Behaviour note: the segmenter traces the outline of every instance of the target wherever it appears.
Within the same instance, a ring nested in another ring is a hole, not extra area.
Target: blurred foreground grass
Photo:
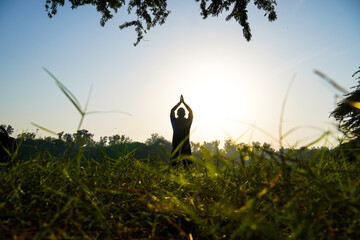
[[[275,160],[268,156],[261,155],[254,157],[250,164],[235,163],[214,153],[207,154],[201,159],[194,159],[199,166],[188,171],[181,168],[172,170],[165,162],[155,166],[125,154],[117,159],[110,159],[104,156],[101,162],[90,159],[82,159],[81,153],[72,159],[58,159],[47,153],[40,153],[29,161],[18,163],[11,167],[2,167],[0,174],[0,239],[197,239],[355,239],[360,237],[360,184],[358,163],[345,161],[344,157],[334,157],[322,155],[319,149],[318,157],[299,162],[288,156],[282,156],[280,160]],[[216,158],[221,164],[214,164]]]

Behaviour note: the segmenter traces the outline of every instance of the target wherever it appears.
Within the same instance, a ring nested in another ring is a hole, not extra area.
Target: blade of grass
[[[348,94],[349,92],[349,91],[340,85],[335,81],[323,73],[318,70],[316,70],[315,68],[314,73],[318,75],[332,85],[333,87],[342,92],[345,94]]]
[[[281,149],[283,147],[283,143],[282,142],[284,137],[282,133],[283,119],[285,111],[285,107],[287,100],[288,95],[290,91],[292,85],[296,76],[296,74],[295,73],[289,85],[285,95],[281,110],[281,112],[279,124],[279,144]]]
[[[49,133],[57,136],[59,135],[53,131],[39,125],[35,123],[31,122],[32,125],[36,127]]]
[[[328,131],[324,133],[318,138],[304,146],[305,148],[309,148],[309,147],[314,145],[315,144],[319,142],[324,138],[329,135],[330,135],[330,133],[332,132]]]
[[[233,121],[241,123],[249,126],[257,130],[258,130],[266,135],[276,142],[279,142],[277,141],[279,140],[274,137],[269,133],[263,129],[259,127],[254,124],[239,120],[226,119],[229,121]]]
[[[81,113],[81,117],[77,130],[78,132],[80,129],[85,116],[88,113],[86,113],[88,105],[90,99],[91,91],[92,93],[92,88],[93,86],[91,85],[87,99],[84,109],[85,110]]]
[[[124,111],[116,110],[110,110],[108,111],[94,111],[86,112],[87,115],[91,114],[104,113],[120,113],[130,116],[131,116],[133,115],[129,113]]]
[[[79,131],[81,127],[83,120],[85,116],[85,114],[82,114],[81,117],[80,121],[77,128],[77,131]]]
[[[81,106],[79,102],[76,98],[71,92],[71,91],[66,88],[52,73],[45,68],[43,68],[45,72],[47,72],[55,81],[57,85],[64,94],[71,102],[79,112],[82,116],[84,113],[81,109]]]
[[[43,68],[45,72],[49,74],[55,81],[57,85],[64,94],[74,106],[78,111],[80,113],[81,117],[80,121],[78,125],[77,131],[80,130],[82,124],[84,119],[85,115],[90,114],[98,113],[117,112],[125,114],[131,116],[131,114],[126,112],[120,111],[95,111],[87,112],[87,110],[93,86],[91,86],[87,99],[84,109],[83,111],[79,102],[76,98],[74,94],[61,83],[50,71],[45,68]],[[43,130],[44,130],[53,134],[55,133],[43,127],[36,125],[37,126]]]
[[[55,81],[58,84],[56,85],[60,85],[63,89],[67,91],[77,104],[80,106],[80,104],[78,100],[76,98],[74,94],[72,94],[72,92],[63,85],[50,71],[45,68],[43,68]]]
[[[298,130],[300,130],[306,128],[311,129],[318,130],[322,132],[326,132],[324,131],[326,130],[312,126],[297,126],[299,127],[295,127],[289,130],[284,134],[283,135],[283,139],[285,138],[292,133]]]
[[[88,105],[90,98],[93,86],[94,85],[91,85],[87,99],[83,113],[84,111],[85,115],[88,107]]]

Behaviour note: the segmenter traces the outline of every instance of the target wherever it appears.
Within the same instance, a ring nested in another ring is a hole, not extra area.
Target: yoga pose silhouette
[[[179,157],[184,156],[182,157],[191,155],[191,150],[189,137],[190,135],[190,128],[192,123],[193,117],[193,113],[191,108],[186,104],[182,95],[181,94],[180,100],[171,110],[170,117],[173,130],[172,147],[171,160],[172,158],[172,166],[177,166],[179,162]],[[185,109],[180,107],[177,111],[178,118],[175,117],[175,111],[181,104],[182,102],[189,113],[187,118],[185,118]],[[188,168],[189,164],[191,164],[190,160],[186,158],[182,160],[185,168]]]

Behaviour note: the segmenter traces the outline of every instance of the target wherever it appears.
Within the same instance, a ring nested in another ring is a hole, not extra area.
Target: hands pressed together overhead
[[[186,108],[189,112],[189,115],[192,119],[193,115],[192,117],[192,111],[190,107],[185,103],[183,95],[180,96],[180,100],[171,110],[171,115],[175,116],[175,111],[181,104],[182,102]]]

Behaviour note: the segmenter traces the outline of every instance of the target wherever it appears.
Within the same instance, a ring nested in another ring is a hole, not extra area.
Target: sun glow
[[[252,114],[254,99],[252,92],[252,87],[249,82],[251,82],[243,76],[236,75],[236,72],[225,71],[225,69],[218,69],[214,68],[210,69],[199,69],[198,69],[190,73],[188,81],[191,90],[184,93],[185,101],[188,100],[189,105],[192,107],[194,114],[194,123],[193,127],[196,132],[200,131],[200,135],[207,135],[208,138],[213,139],[220,138],[219,134],[226,135],[224,127],[229,125],[228,120],[240,119],[244,120]],[[228,131],[232,131],[231,129],[227,129]]]

